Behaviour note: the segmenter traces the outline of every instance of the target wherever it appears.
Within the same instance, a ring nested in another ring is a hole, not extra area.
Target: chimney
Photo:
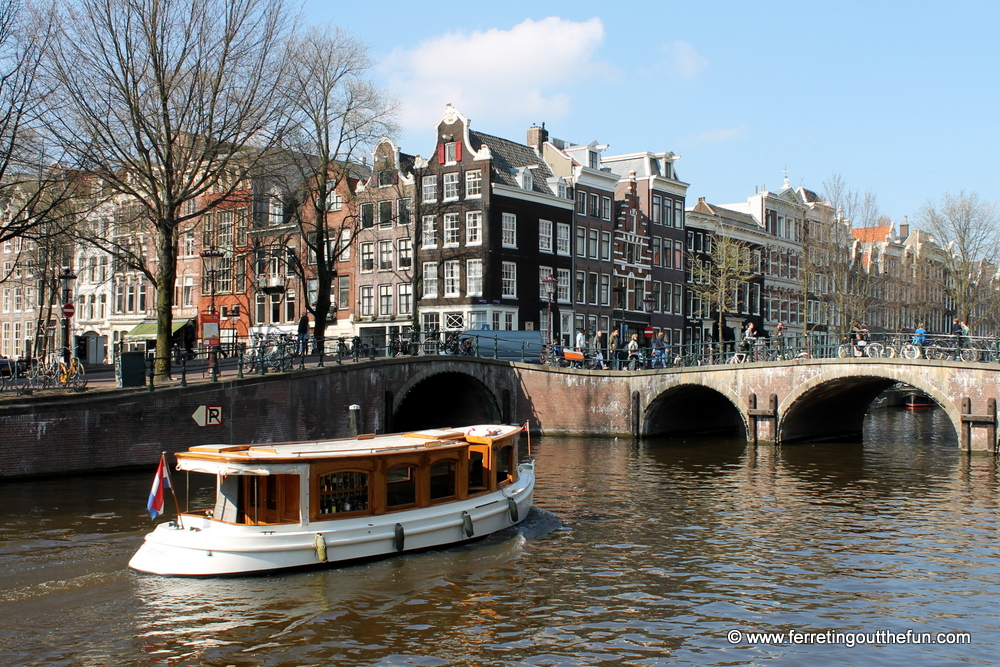
[[[904,215],[904,222],[899,224],[899,234],[900,240],[904,240],[908,238],[909,234],[909,229],[908,220]]]
[[[533,148],[540,153],[542,145],[548,141],[549,135],[548,131],[544,128],[544,122],[541,127],[534,124],[527,130],[527,145]]]

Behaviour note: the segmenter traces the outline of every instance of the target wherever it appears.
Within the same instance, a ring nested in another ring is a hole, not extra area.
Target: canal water
[[[521,528],[453,548],[328,570],[244,579],[206,580],[169,579],[130,573],[125,565],[151,524],[143,508],[153,472],[1,484],[0,493],[0,662],[5,665],[281,665],[686,665],[995,664],[1000,647],[1000,551],[997,546],[1000,477],[993,457],[962,457],[940,410],[918,413],[886,408],[869,416],[865,443],[836,443],[755,449],[735,441],[645,442],[603,438],[536,438],[532,444],[539,466],[535,508]],[[970,636],[970,644],[917,644],[859,641],[853,633],[908,632]],[[798,633],[763,642],[749,636],[755,632]],[[814,642],[838,638],[855,646]]]

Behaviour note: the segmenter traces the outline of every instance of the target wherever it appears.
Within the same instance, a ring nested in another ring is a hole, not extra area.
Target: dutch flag
[[[147,507],[153,520],[163,513],[164,507],[164,490],[172,486],[170,480],[169,471],[165,461],[165,457],[162,453],[147,503]]]

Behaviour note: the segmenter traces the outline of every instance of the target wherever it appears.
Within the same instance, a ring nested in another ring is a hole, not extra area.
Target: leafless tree
[[[61,10],[61,35],[44,64],[55,93],[47,97],[48,133],[78,168],[99,178],[110,195],[134,202],[153,233],[157,322],[157,375],[168,374],[173,298],[178,252],[178,227],[218,205],[239,188],[281,128],[284,41],[289,21],[283,0],[79,0]]]
[[[946,192],[939,201],[927,201],[919,211],[918,220],[923,229],[933,235],[938,244],[946,251],[942,254],[947,275],[945,289],[954,305],[954,317],[975,327],[974,319],[992,317],[993,313],[982,312],[982,304],[996,304],[996,278],[997,264],[1000,257],[1000,212],[996,203],[983,201],[977,193],[961,191],[956,196]]]
[[[310,28],[289,41],[287,51],[289,78],[284,90],[290,131],[284,135],[282,158],[288,161],[286,190],[294,203],[292,215],[305,252],[296,253],[296,273],[306,282],[312,274],[316,283],[315,302],[307,304],[315,319],[314,331],[317,339],[323,340],[331,311],[331,292],[337,259],[347,250],[362,222],[359,215],[361,201],[357,198],[358,183],[369,178],[374,171],[362,164],[379,137],[395,133],[396,102],[370,80],[372,64],[367,46],[338,28]]]
[[[710,305],[710,309],[716,313],[719,339],[717,342],[722,342],[726,313],[738,312],[736,305],[744,293],[745,285],[760,275],[759,250],[751,243],[735,238],[723,228],[711,236],[712,246],[707,261],[701,253],[691,252],[687,253],[686,260],[691,269],[687,288],[699,300]]]

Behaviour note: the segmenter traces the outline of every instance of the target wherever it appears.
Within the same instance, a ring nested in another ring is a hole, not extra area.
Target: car
[[[519,362],[540,363],[543,346],[542,331],[488,330],[467,330],[459,336],[459,354],[467,354],[473,356]]]

